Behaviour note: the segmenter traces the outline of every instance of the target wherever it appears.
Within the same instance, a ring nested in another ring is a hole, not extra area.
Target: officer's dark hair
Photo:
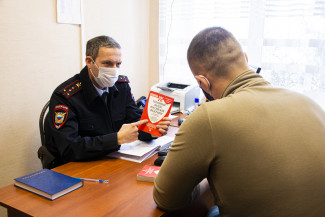
[[[89,40],[87,43],[86,48],[86,56],[91,56],[93,59],[95,61],[97,57],[98,53],[100,47],[114,48],[118,48],[121,49],[121,47],[119,43],[111,37],[103,35],[104,36],[99,36]]]
[[[245,64],[245,57],[243,52],[239,43],[231,33],[221,27],[211,27],[203,30],[196,35],[192,40],[190,44],[187,53],[187,57],[190,67],[194,65],[197,69],[202,70],[215,76],[226,76],[231,67],[235,64]]]

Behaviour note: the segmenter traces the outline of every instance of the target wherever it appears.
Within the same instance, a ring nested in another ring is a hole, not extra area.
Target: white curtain
[[[191,40],[198,32],[207,27],[216,26],[221,26],[232,32],[241,44],[244,50],[248,55],[248,61],[250,65],[262,68],[260,74],[274,85],[291,89],[301,92],[311,97],[325,109],[325,0],[207,0],[159,0],[159,51],[160,81],[169,81],[179,83],[195,83],[187,63],[186,54],[188,46]]]

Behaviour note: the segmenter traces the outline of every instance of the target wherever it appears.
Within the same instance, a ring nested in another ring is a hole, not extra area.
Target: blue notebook
[[[75,178],[47,169],[43,169],[34,173],[14,179],[15,183],[14,185],[21,188],[51,200],[53,200],[61,196],[70,192],[83,186],[83,182],[81,179]]]

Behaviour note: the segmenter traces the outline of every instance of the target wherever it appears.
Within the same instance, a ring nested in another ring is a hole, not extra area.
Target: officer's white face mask
[[[93,62],[99,70],[97,78],[96,75],[95,77],[91,69],[90,70],[96,83],[100,86],[103,87],[112,87],[118,79],[119,73],[119,69],[117,68],[115,68],[99,67],[95,64],[94,60]]]

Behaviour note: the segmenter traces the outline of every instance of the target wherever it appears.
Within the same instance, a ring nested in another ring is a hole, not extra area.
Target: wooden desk
[[[169,126],[178,127],[179,127],[178,123],[178,119],[181,118],[186,118],[187,114],[178,113],[174,115],[177,117],[173,119],[172,118],[171,125]]]
[[[156,155],[141,163],[136,163],[118,159],[112,159],[108,158],[89,162],[72,162],[53,169],[55,171],[74,177],[81,177],[97,179],[107,179],[111,182],[108,184],[102,184],[90,182],[84,182],[84,186],[53,201],[48,200],[39,196],[16,187],[12,185],[7,186],[0,189],[0,204],[8,209],[8,217],[14,216],[16,217],[23,216],[45,216],[62,217],[66,216],[70,217],[74,216],[91,217],[101,216],[126,217],[134,216],[138,217],[175,216],[204,216],[213,204],[212,193],[208,191],[195,203],[187,209],[172,213],[165,213],[161,210],[157,208],[152,196],[153,183],[147,182],[141,182],[136,180],[136,175],[144,165],[152,165],[157,156]],[[173,135],[179,129],[175,127],[170,127],[167,133]]]

